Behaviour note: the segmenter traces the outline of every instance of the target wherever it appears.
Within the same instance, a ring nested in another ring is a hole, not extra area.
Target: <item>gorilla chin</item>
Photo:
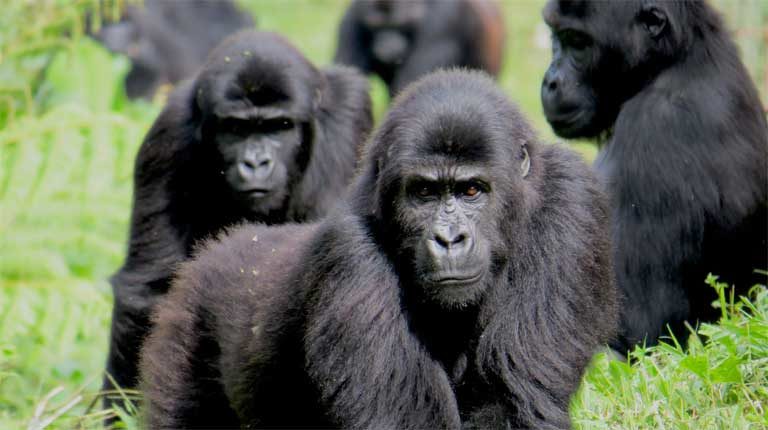
[[[428,302],[432,302],[445,309],[462,309],[476,304],[484,291],[488,288],[488,284],[493,277],[488,277],[488,270],[482,270],[475,272],[467,272],[447,271],[434,274],[425,279],[422,285],[423,294]]]
[[[282,186],[278,188],[266,188],[250,189],[237,192],[236,197],[243,209],[254,214],[260,214],[267,213],[272,210],[280,209],[283,205],[287,194]]]
[[[545,102],[543,104],[545,116],[547,120],[557,135],[564,138],[581,138],[594,137],[601,131],[600,127],[595,125],[597,116],[593,108],[586,106],[577,106],[569,107],[553,106]]]

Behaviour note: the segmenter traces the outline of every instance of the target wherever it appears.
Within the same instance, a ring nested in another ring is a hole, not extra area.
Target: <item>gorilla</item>
[[[229,0],[187,0],[183,1],[145,0],[143,7],[128,6],[119,22],[105,25],[93,36],[111,51],[126,55],[131,61],[131,68],[125,79],[125,89],[128,97],[150,99],[162,84],[174,84],[193,75],[204,62],[208,53],[229,35],[239,30],[254,27],[253,18]]]
[[[441,428],[516,428],[561,429],[569,427],[568,404],[594,351],[614,334],[618,321],[617,296],[611,269],[607,202],[597,181],[576,155],[555,145],[541,145],[526,121],[487,76],[478,72],[445,71],[424,78],[402,93],[370,142],[347,200],[320,223],[271,227],[251,225],[232,230],[205,245],[194,259],[183,264],[169,294],[154,316],[155,327],[142,352],[141,370],[147,428],[224,427]]]
[[[277,34],[248,31],[232,36],[212,52],[206,64],[194,80],[179,86],[148,133],[135,160],[134,197],[127,256],[123,265],[111,279],[115,297],[107,371],[121,387],[136,387],[138,377],[138,350],[150,327],[149,314],[156,301],[167,292],[175,265],[189,257],[200,240],[217,233],[224,227],[245,220],[270,224],[313,220],[326,213],[342,195],[354,171],[360,144],[370,130],[372,122],[367,80],[351,68],[333,66],[321,71],[312,66],[295,48]],[[105,389],[113,385],[105,381]]]
[[[505,34],[501,11],[497,1],[491,0],[354,0],[341,22],[335,62],[353,66],[365,72],[377,74],[387,84],[391,96],[419,77],[441,67],[460,66],[484,70],[495,76],[500,72]]]
[[[703,1],[549,1],[544,10],[543,17],[552,30],[553,58],[542,84],[541,94],[545,115],[557,134],[567,138],[597,136],[603,145],[594,166],[608,190],[612,205],[614,265],[617,282],[624,296],[621,312],[622,333],[614,346],[623,352],[644,339],[647,345],[656,343],[668,324],[673,335],[683,343],[687,337],[685,322],[715,321],[720,313],[710,305],[717,295],[703,282],[710,271],[743,290],[762,280],[752,270],[768,267],[768,128],[756,90],[719,15]]]

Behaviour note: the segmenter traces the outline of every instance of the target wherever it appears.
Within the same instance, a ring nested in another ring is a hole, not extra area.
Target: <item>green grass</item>
[[[602,354],[595,359],[591,370],[587,375],[578,396],[572,402],[574,420],[578,427],[585,429],[768,429],[768,291],[763,287],[754,287],[750,299],[729,297],[726,284],[717,284],[714,277],[707,281],[719,291],[720,301],[717,305],[723,310],[719,325],[703,324],[696,335],[691,336],[685,351],[674,338],[653,348],[638,348],[634,351],[632,364]]]
[[[95,406],[105,358],[112,297],[106,278],[123,262],[130,204],[133,157],[145,132],[159,111],[161,101],[152,104],[128,102],[120,88],[127,65],[125,59],[114,57],[89,40],[81,38],[81,9],[99,0],[29,2],[9,0],[0,16],[0,429],[96,427],[102,415]],[[766,374],[768,370],[768,298],[763,290],[748,302],[736,301],[722,325],[701,328],[709,343],[693,342],[689,352],[665,345],[640,355],[633,365],[598,357],[574,403],[573,417],[578,428],[768,428]],[[542,0],[504,2],[508,30],[507,53],[500,85],[520,106],[548,142],[555,140],[541,113],[538,94],[540,79],[548,63],[547,32],[539,17]],[[256,16],[260,28],[282,32],[317,64],[328,64],[335,46],[336,28],[346,2],[335,0],[251,0],[244,3]],[[373,79],[375,109],[379,118],[387,104],[384,85]],[[577,147],[588,159],[595,155],[592,145],[582,144]]]

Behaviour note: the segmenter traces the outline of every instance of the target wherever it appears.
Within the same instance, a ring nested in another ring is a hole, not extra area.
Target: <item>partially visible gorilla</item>
[[[614,259],[617,282],[626,299],[622,308],[622,338],[613,346],[624,351],[638,342],[655,343],[667,324],[681,343],[688,337],[684,322],[713,321],[720,313],[711,306],[716,294],[703,282],[710,271],[743,290],[762,280],[752,270],[768,267],[768,128],[756,90],[719,15],[703,1],[549,1],[543,14],[553,33],[553,59],[542,85],[542,99],[547,120],[562,137],[607,137],[594,166],[612,197]]]
[[[560,429],[569,428],[568,404],[594,351],[614,334],[618,318],[611,266],[606,202],[597,181],[577,156],[555,145],[540,145],[526,121],[487,77],[477,72],[450,71],[433,74],[403,92],[371,141],[347,202],[319,225],[251,226],[230,230],[181,267],[167,300],[157,307],[156,325],[142,352],[142,384],[148,428],[225,427],[458,428],[462,427]]]
[[[496,0],[355,0],[348,9],[340,25],[337,51],[335,57],[335,62],[353,66],[367,73],[375,73],[387,84],[391,96],[397,93],[409,83],[434,70],[451,66],[460,66],[483,70],[495,76],[499,73],[502,61],[505,32],[500,9]]]
[[[121,269],[111,278],[115,299],[107,370],[121,387],[136,387],[138,375],[138,351],[150,327],[149,314],[157,299],[167,292],[175,266],[189,257],[198,241],[220,231],[223,227],[246,220],[270,224],[311,220],[327,212],[343,193],[354,172],[360,142],[364,141],[372,125],[367,80],[352,69],[336,66],[319,71],[285,40],[275,34],[249,31],[234,35],[213,51],[204,67],[194,81],[184,83],[174,92],[140,148],[135,164],[134,197],[127,257]]]
[[[254,27],[253,18],[229,0],[187,0],[183,1],[145,0],[142,7],[133,5],[127,7],[120,22],[105,24],[94,37],[112,51],[129,56],[132,66],[125,80],[126,93],[131,98],[151,98],[162,84],[175,84],[193,75],[204,62],[209,52],[228,36],[239,30]]]

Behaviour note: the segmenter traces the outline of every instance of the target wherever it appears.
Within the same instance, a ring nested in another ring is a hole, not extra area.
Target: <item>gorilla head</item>
[[[686,8],[698,8],[691,2],[659,2],[622,1],[618,2],[591,2],[582,0],[577,2],[549,1],[543,13],[545,21],[551,27],[553,58],[542,84],[541,94],[545,115],[557,134],[564,137],[592,137],[612,126],[623,103],[645,87],[660,71],[667,67],[676,59],[684,57],[691,40],[686,29],[689,20]]]
[[[413,40],[420,24],[426,13],[426,3],[422,0],[403,1],[381,0],[359,2],[355,5],[359,10],[362,23],[371,30],[371,48],[374,58],[382,64],[393,65],[401,64],[408,56],[412,48]]]
[[[196,100],[200,118],[200,132],[202,141],[212,144],[214,157],[233,197],[246,211],[261,214],[280,209],[290,193],[290,187],[295,184],[307,167],[315,130],[313,122],[323,89],[322,75],[301,54],[274,33],[244,33],[255,36],[236,38],[214,50],[197,81]],[[253,40],[257,34],[260,40]]]
[[[378,169],[375,195],[380,197],[374,209],[383,234],[382,241],[393,259],[409,273],[402,273],[424,297],[447,307],[461,307],[474,303],[499,271],[508,247],[503,236],[498,234],[507,219],[500,217],[501,213],[515,215],[525,203],[525,179],[529,170],[528,143],[533,141],[534,135],[520,115],[509,106],[484,80],[476,79],[466,82],[456,82],[467,75],[454,73],[441,75],[433,81],[441,84],[417,86],[398,100],[399,109],[393,111],[385,121],[371,150],[376,161],[370,164]]]

